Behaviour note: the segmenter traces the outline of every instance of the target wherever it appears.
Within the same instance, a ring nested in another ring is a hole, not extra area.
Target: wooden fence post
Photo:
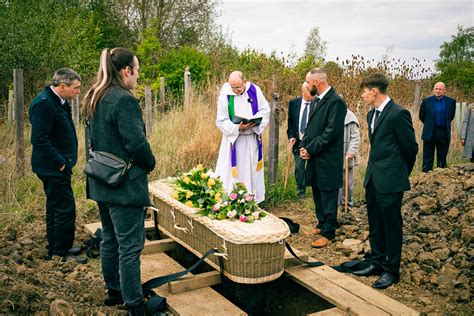
[[[273,93],[272,95],[271,110],[269,124],[269,142],[268,151],[269,149],[268,158],[268,181],[270,185],[274,184],[277,180],[278,168],[278,158],[279,136],[279,93]]]
[[[15,129],[16,156],[16,171],[18,175],[23,176],[24,172],[24,117],[23,113],[24,107],[24,92],[23,73],[23,69],[14,69],[13,73],[14,85],[14,107]]]
[[[165,106],[165,79],[164,77],[160,77],[160,108],[164,110]]]
[[[189,70],[189,67],[186,67],[184,74],[184,110],[187,111],[189,107],[190,103],[191,87],[191,74]]]
[[[420,103],[421,89],[421,85],[420,81],[416,81],[415,84],[414,99],[412,109],[412,113],[417,113],[419,109]]]
[[[464,117],[465,110],[467,106],[467,103],[465,102],[458,103],[460,102],[456,103],[455,120],[457,134],[460,135],[463,121]]]
[[[10,122],[14,120],[14,90],[9,90],[8,106],[8,110],[7,121]]]
[[[78,130],[80,122],[79,119],[79,96],[77,96],[71,100],[72,113],[72,117],[76,131]]]
[[[151,87],[147,85],[145,88],[145,108],[146,128],[146,133],[148,139],[152,134],[153,115],[152,108],[152,94]]]

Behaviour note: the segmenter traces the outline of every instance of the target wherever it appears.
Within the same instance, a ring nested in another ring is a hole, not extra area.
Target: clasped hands
[[[256,126],[256,124],[252,122],[245,124],[242,123],[242,121],[239,125],[239,130],[246,130],[252,128]]]

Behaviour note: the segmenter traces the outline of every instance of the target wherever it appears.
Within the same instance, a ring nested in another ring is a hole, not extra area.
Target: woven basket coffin
[[[150,195],[154,205],[158,210],[158,226],[161,231],[196,255],[201,256],[212,248],[218,248],[218,253],[207,258],[206,262],[219,271],[222,263],[223,269],[223,274],[232,281],[240,283],[255,284],[267,282],[277,279],[284,271],[285,240],[290,234],[287,224],[274,215],[267,213],[267,216],[252,223],[243,223],[238,221],[220,220],[214,220],[196,213],[197,209],[187,206],[171,197],[174,189],[164,180],[159,180],[149,184]],[[219,257],[223,258],[220,263]]]

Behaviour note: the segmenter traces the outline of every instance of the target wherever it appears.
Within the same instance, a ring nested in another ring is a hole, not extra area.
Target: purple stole
[[[252,108],[253,116],[258,112],[258,105],[257,92],[255,87],[251,82],[247,93],[249,97]],[[256,170],[258,171],[262,169],[263,165],[263,158],[262,139],[261,135],[256,135],[256,138],[258,146],[258,162]],[[236,148],[235,143],[231,145],[231,159],[232,177],[236,178],[238,174],[237,169]],[[234,108],[234,95],[228,95],[228,107],[229,117],[232,122],[235,113]]]

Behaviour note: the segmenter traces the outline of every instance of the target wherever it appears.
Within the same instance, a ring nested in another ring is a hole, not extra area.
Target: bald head
[[[243,93],[245,89],[245,85],[246,81],[245,80],[242,72],[240,71],[233,71],[230,75],[228,81],[233,92],[237,94],[241,94]]]
[[[444,95],[446,91],[446,87],[444,83],[442,82],[437,82],[434,86],[433,91],[434,95],[438,98],[442,98]]]

